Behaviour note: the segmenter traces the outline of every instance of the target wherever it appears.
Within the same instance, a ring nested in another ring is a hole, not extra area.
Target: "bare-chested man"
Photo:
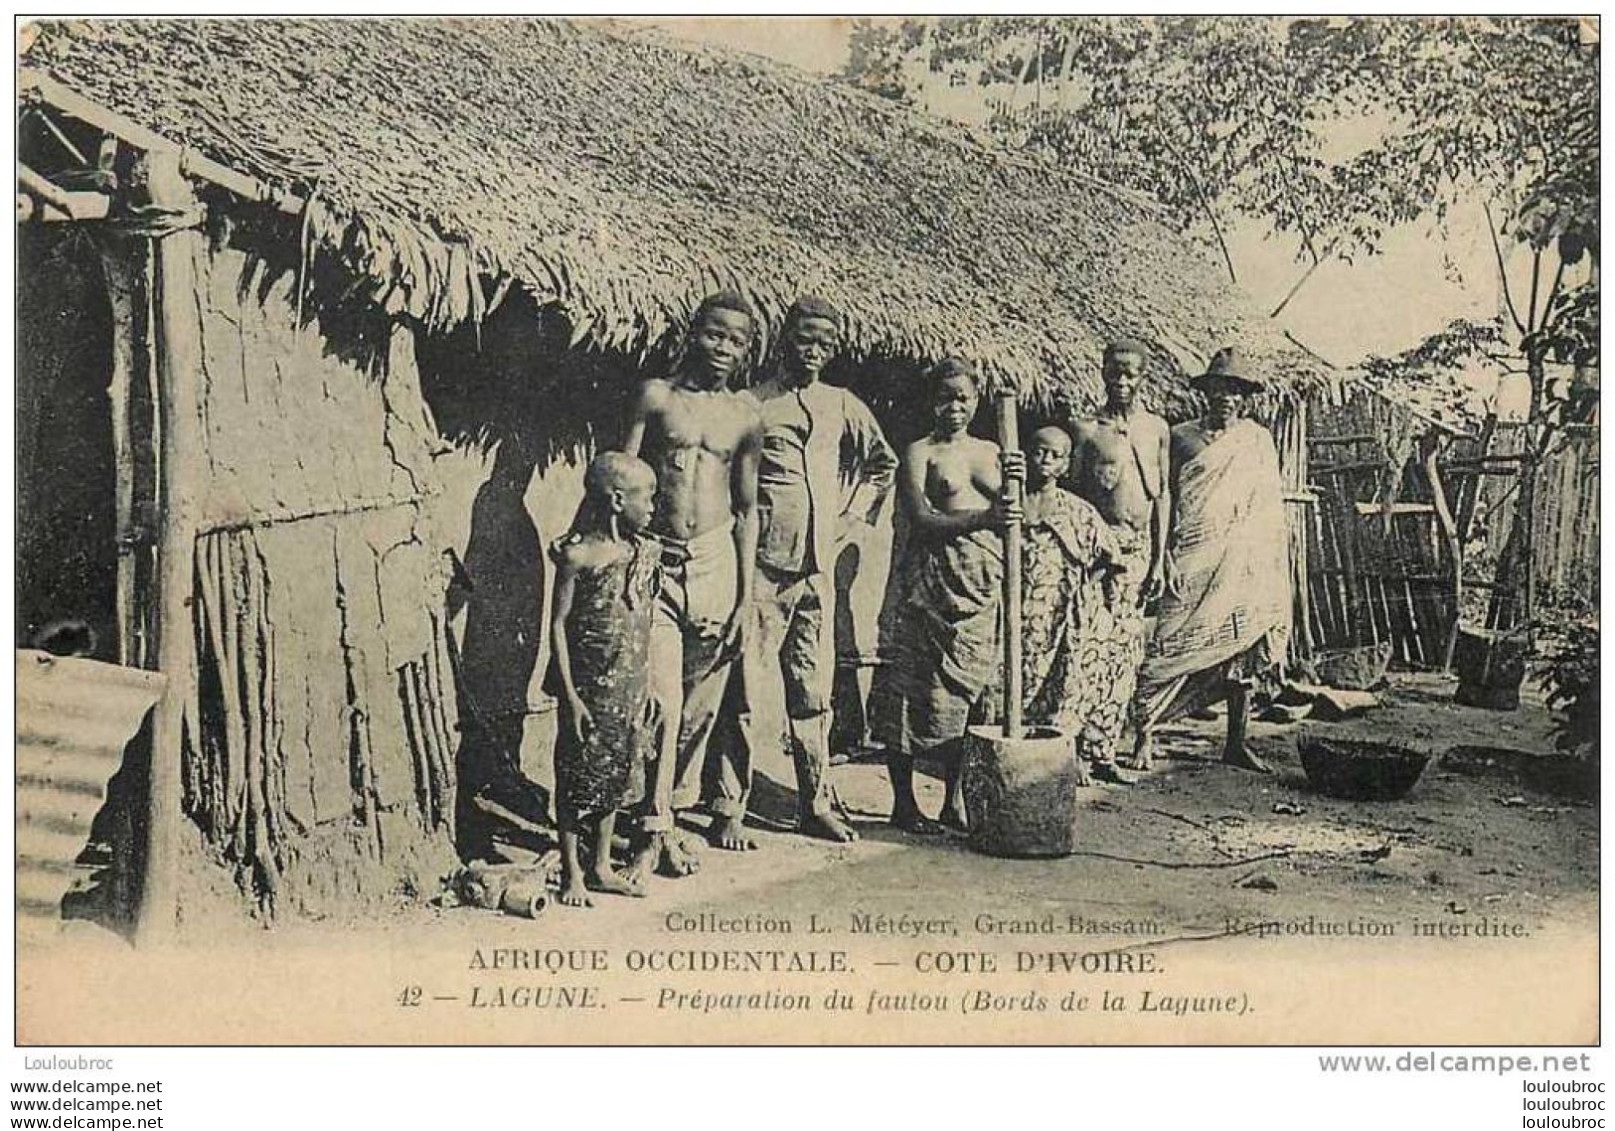
[[[739,644],[742,616],[752,594],[758,532],[756,507],[762,430],[758,403],[750,393],[729,391],[728,385],[746,357],[757,328],[752,310],[739,294],[723,293],[706,297],[693,316],[683,358],[672,380],[646,380],[633,408],[622,450],[645,459],[656,470],[658,486],[650,534],[663,544],[663,577],[650,640],[650,695],[659,703],[661,723],[656,759],[642,816],[643,841],[634,870],[680,876],[696,871],[697,860],[687,840],[677,836],[675,814],[700,802],[706,749]]]
[[[948,358],[931,372],[933,430],[904,451],[898,481],[899,495],[911,524],[904,565],[889,708],[877,720],[880,740],[886,747],[894,797],[891,824],[908,831],[927,834],[941,830],[919,811],[912,780],[915,756],[932,755],[945,763],[946,792],[942,823],[962,831],[968,826],[959,781],[963,758],[960,744],[969,723],[989,714],[1002,677],[999,628],[1003,571],[1001,529],[1010,517],[1019,518],[1019,504],[1007,504],[1002,490],[1006,477],[1025,477],[1025,457],[968,433],[979,399],[974,369],[966,362]]]
[[[1109,687],[1089,719],[1094,777],[1121,784],[1125,779],[1115,766],[1114,754],[1120,743],[1145,647],[1146,624],[1144,606],[1160,597],[1171,508],[1170,475],[1170,430],[1165,420],[1136,404],[1135,395],[1143,373],[1146,349],[1140,343],[1124,338],[1106,347],[1102,371],[1107,401],[1095,417],[1078,423],[1072,462],[1077,492],[1095,507],[1110,526],[1117,545],[1124,587],[1114,621],[1114,630],[1101,648],[1101,664]]]

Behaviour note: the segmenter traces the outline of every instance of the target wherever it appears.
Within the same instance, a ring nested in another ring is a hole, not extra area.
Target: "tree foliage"
[[[926,75],[959,75],[978,85],[994,109],[989,124],[1000,135],[1153,195],[1186,227],[1238,213],[1297,237],[1303,258],[1373,253],[1389,228],[1423,218],[1442,219],[1461,198],[1522,198],[1519,233],[1536,243],[1559,238],[1597,254],[1597,49],[1582,46],[1574,21],[1540,18],[1333,19],[972,17],[892,26],[861,21],[844,78],[887,96],[915,100]]]
[[[1478,356],[1504,362],[1509,350],[1508,328],[1501,317],[1482,321],[1464,318],[1454,319],[1411,348],[1389,357],[1369,355],[1358,366],[1368,384],[1392,395],[1396,399],[1411,402],[1427,414],[1446,423],[1461,424],[1474,414],[1469,391],[1461,381],[1464,374],[1473,369]]]
[[[1520,517],[1534,508],[1536,466],[1558,425],[1584,415],[1550,394],[1546,364],[1597,365],[1599,318],[1599,92],[1596,36],[1584,37],[1578,20],[1552,17],[1441,17],[1422,18],[1038,17],[859,23],[844,79],[890,97],[918,102],[930,82],[977,84],[997,136],[1156,197],[1183,228],[1209,226],[1236,276],[1222,226],[1240,216],[1295,239],[1301,261],[1347,260],[1379,250],[1389,230],[1419,221],[1438,229],[1459,203],[1485,208],[1507,311],[1495,322],[1450,323],[1401,357],[1367,359],[1370,378],[1398,375],[1420,382],[1485,357],[1522,359],[1531,384],[1530,458],[1522,467]],[[1525,250],[1530,283],[1509,274],[1509,240]]]

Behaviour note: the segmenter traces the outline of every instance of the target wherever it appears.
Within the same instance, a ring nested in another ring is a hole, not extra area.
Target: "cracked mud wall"
[[[233,875],[235,886],[260,914],[339,915],[373,905],[430,895],[456,862],[452,846],[455,696],[447,643],[446,568],[428,513],[438,489],[430,455],[434,435],[420,392],[411,336],[400,329],[368,372],[340,354],[312,323],[298,327],[293,273],[278,273],[240,252],[222,247],[199,264],[197,303],[202,334],[201,419],[206,465],[195,473],[203,494],[195,560],[199,692],[188,713],[184,776],[185,810],[199,832],[202,852]]]

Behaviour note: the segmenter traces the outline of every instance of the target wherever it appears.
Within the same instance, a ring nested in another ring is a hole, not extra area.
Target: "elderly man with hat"
[[[1165,584],[1156,631],[1147,651],[1133,705],[1135,766],[1147,769],[1152,757],[1153,733],[1156,727],[1227,697],[1228,724],[1223,763],[1262,773],[1269,769],[1245,747],[1252,684],[1283,666],[1290,627],[1290,584],[1282,484],[1276,447],[1268,430],[1242,415],[1249,398],[1264,388],[1232,347],[1216,353],[1206,373],[1193,381],[1208,403],[1205,415],[1173,428],[1170,443],[1173,512],[1165,565]]]

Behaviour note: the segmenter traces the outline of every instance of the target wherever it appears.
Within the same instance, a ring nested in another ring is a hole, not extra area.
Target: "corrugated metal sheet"
[[[17,651],[16,884],[18,936],[26,940],[48,933],[60,916],[60,904],[75,875],[74,861],[87,843],[91,822],[104,801],[107,782],[121,765],[124,749],[161,693],[165,680],[160,674],[82,659],[58,657],[33,650]]]

